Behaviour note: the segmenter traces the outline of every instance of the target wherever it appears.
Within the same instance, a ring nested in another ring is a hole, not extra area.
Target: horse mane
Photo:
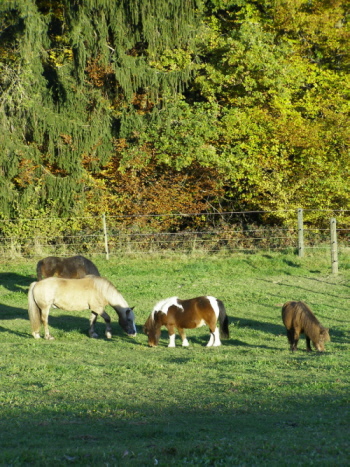
[[[107,279],[103,277],[91,275],[87,275],[86,278],[89,278],[93,283],[95,289],[107,298],[108,296],[110,301],[110,305],[115,306],[126,308],[129,308],[129,305],[121,294],[111,282]]]
[[[83,256],[79,255],[78,254],[75,258],[79,259],[81,262],[83,266],[86,270],[87,274],[91,275],[100,276],[100,274],[97,268],[93,262]],[[67,261],[70,259],[72,259],[73,258],[68,258]]]
[[[321,324],[306,303],[302,302],[297,302],[297,310],[300,314],[300,318],[303,329],[305,334],[309,336],[311,340],[317,340],[321,332],[327,330]]]
[[[171,297],[164,299],[160,300],[154,307],[151,314],[152,320],[154,322],[154,318],[155,312],[160,311],[165,314],[167,314],[169,308],[174,305],[178,307],[179,308],[184,308],[178,303],[178,299],[179,300],[177,296],[173,296],[175,297]]]

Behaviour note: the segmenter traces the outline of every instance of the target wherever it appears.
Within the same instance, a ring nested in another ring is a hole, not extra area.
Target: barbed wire
[[[264,250],[278,251],[294,249],[296,252],[298,248],[298,228],[266,225],[256,225],[226,224],[209,228],[175,231],[160,231],[152,230],[152,226],[135,225],[129,226],[113,226],[113,220],[121,218],[150,218],[200,216],[246,215],[254,213],[265,214],[297,211],[295,209],[279,211],[236,211],[182,214],[178,213],[169,214],[109,216],[106,220],[109,228],[103,229],[103,224],[100,217],[93,217],[69,218],[73,221],[93,219],[98,222],[94,228],[86,227],[76,231],[71,231],[68,226],[66,232],[52,232],[44,234],[38,231],[37,221],[43,222],[43,219],[16,219],[0,220],[0,231],[1,233],[1,222],[27,223],[25,236],[15,228],[6,235],[0,234],[0,258],[5,258],[12,255],[25,257],[58,255],[65,256],[80,254],[102,255],[107,253],[111,256],[122,253],[151,253],[168,251],[182,253],[201,251],[209,253],[225,252],[229,253],[246,251],[253,252]],[[330,247],[329,236],[329,228],[319,228],[305,225],[303,229],[304,249],[325,249]],[[343,240],[341,248],[347,249],[349,228],[336,229]],[[322,210],[322,212],[338,212],[345,213],[350,211],[338,210]],[[45,219],[46,225],[59,218]],[[311,209],[307,211],[321,211]]]

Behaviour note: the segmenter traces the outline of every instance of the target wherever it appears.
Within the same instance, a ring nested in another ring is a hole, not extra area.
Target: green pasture
[[[111,280],[135,310],[139,332],[135,339],[129,338],[118,327],[115,311],[110,309],[113,325],[113,339],[104,339],[104,324],[100,319],[97,328],[101,338],[91,340],[87,335],[89,312],[71,314],[57,309],[51,310],[49,322],[54,341],[36,340],[31,336],[27,312],[27,289],[34,278],[37,259],[0,262],[0,465],[62,465],[141,466],[196,465],[200,466],[305,465],[344,466],[350,464],[349,370],[350,366],[350,257],[341,254],[339,275],[331,275],[329,253],[320,253],[300,259],[294,254],[267,254],[222,256],[153,256],[94,259],[102,275]],[[149,348],[141,327],[157,301],[173,295],[188,298],[207,294],[223,299],[230,318],[230,337],[220,348],[205,348],[209,337],[207,328],[187,331],[190,348],[182,348],[178,337],[176,349],[167,349],[168,339],[165,329],[158,348]],[[290,353],[281,317],[281,304],[292,299],[306,301],[324,326],[330,327],[331,340],[323,354],[305,352],[305,338],[300,340],[298,353]]]

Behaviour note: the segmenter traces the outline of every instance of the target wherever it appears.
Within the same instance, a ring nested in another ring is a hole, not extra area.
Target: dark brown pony
[[[229,338],[228,317],[223,302],[214,297],[208,296],[202,296],[186,300],[181,300],[176,297],[171,297],[157,303],[144,326],[144,331],[148,336],[148,344],[152,347],[157,346],[161,332],[161,327],[164,326],[168,329],[169,337],[169,347],[175,347],[175,329],[176,327],[181,337],[183,346],[188,346],[189,344],[183,328],[192,329],[208,324],[211,335],[207,346],[217,346],[221,345],[219,331],[217,327],[217,320],[220,324],[220,332],[222,337]]]
[[[96,266],[88,259],[83,256],[78,255],[73,257],[63,258],[52,256],[44,258],[37,263],[37,280],[39,281],[45,278],[53,276],[63,278],[82,278],[88,275],[101,276]]]
[[[303,301],[289,301],[284,304],[282,308],[282,319],[287,331],[287,335],[291,350],[296,351],[300,334],[305,333],[307,351],[311,351],[310,340],[318,351],[325,351],[324,343],[330,340],[329,329],[322,326],[308,306]]]

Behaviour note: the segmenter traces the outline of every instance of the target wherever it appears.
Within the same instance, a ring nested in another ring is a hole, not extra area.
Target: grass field
[[[35,275],[36,260],[20,260],[0,264],[0,447],[0,465],[70,465],[139,466],[196,465],[200,466],[303,465],[345,466],[350,464],[349,392],[350,342],[350,257],[340,256],[340,274],[330,274],[328,256],[322,253],[301,259],[296,256],[266,253],[258,255],[175,257],[112,258],[108,263],[101,258],[95,261],[102,275],[110,279],[135,310],[139,334],[135,339],[128,338],[118,327],[115,311],[110,310],[114,337],[109,341],[104,338],[104,322],[98,321],[99,340],[87,337],[89,312],[72,314],[56,309],[51,311],[49,322],[54,341],[36,340],[31,336],[27,312],[27,290]],[[213,295],[223,300],[230,318],[230,337],[220,348],[205,348],[209,336],[207,328],[187,331],[190,348],[182,348],[178,337],[176,349],[167,349],[168,337],[164,329],[158,348],[149,348],[142,326],[156,302],[162,298],[177,295],[182,299],[206,294]],[[281,317],[281,304],[292,299],[306,301],[324,326],[330,327],[331,342],[326,345],[326,353],[307,353],[305,339],[300,339],[298,352],[290,353]]]

